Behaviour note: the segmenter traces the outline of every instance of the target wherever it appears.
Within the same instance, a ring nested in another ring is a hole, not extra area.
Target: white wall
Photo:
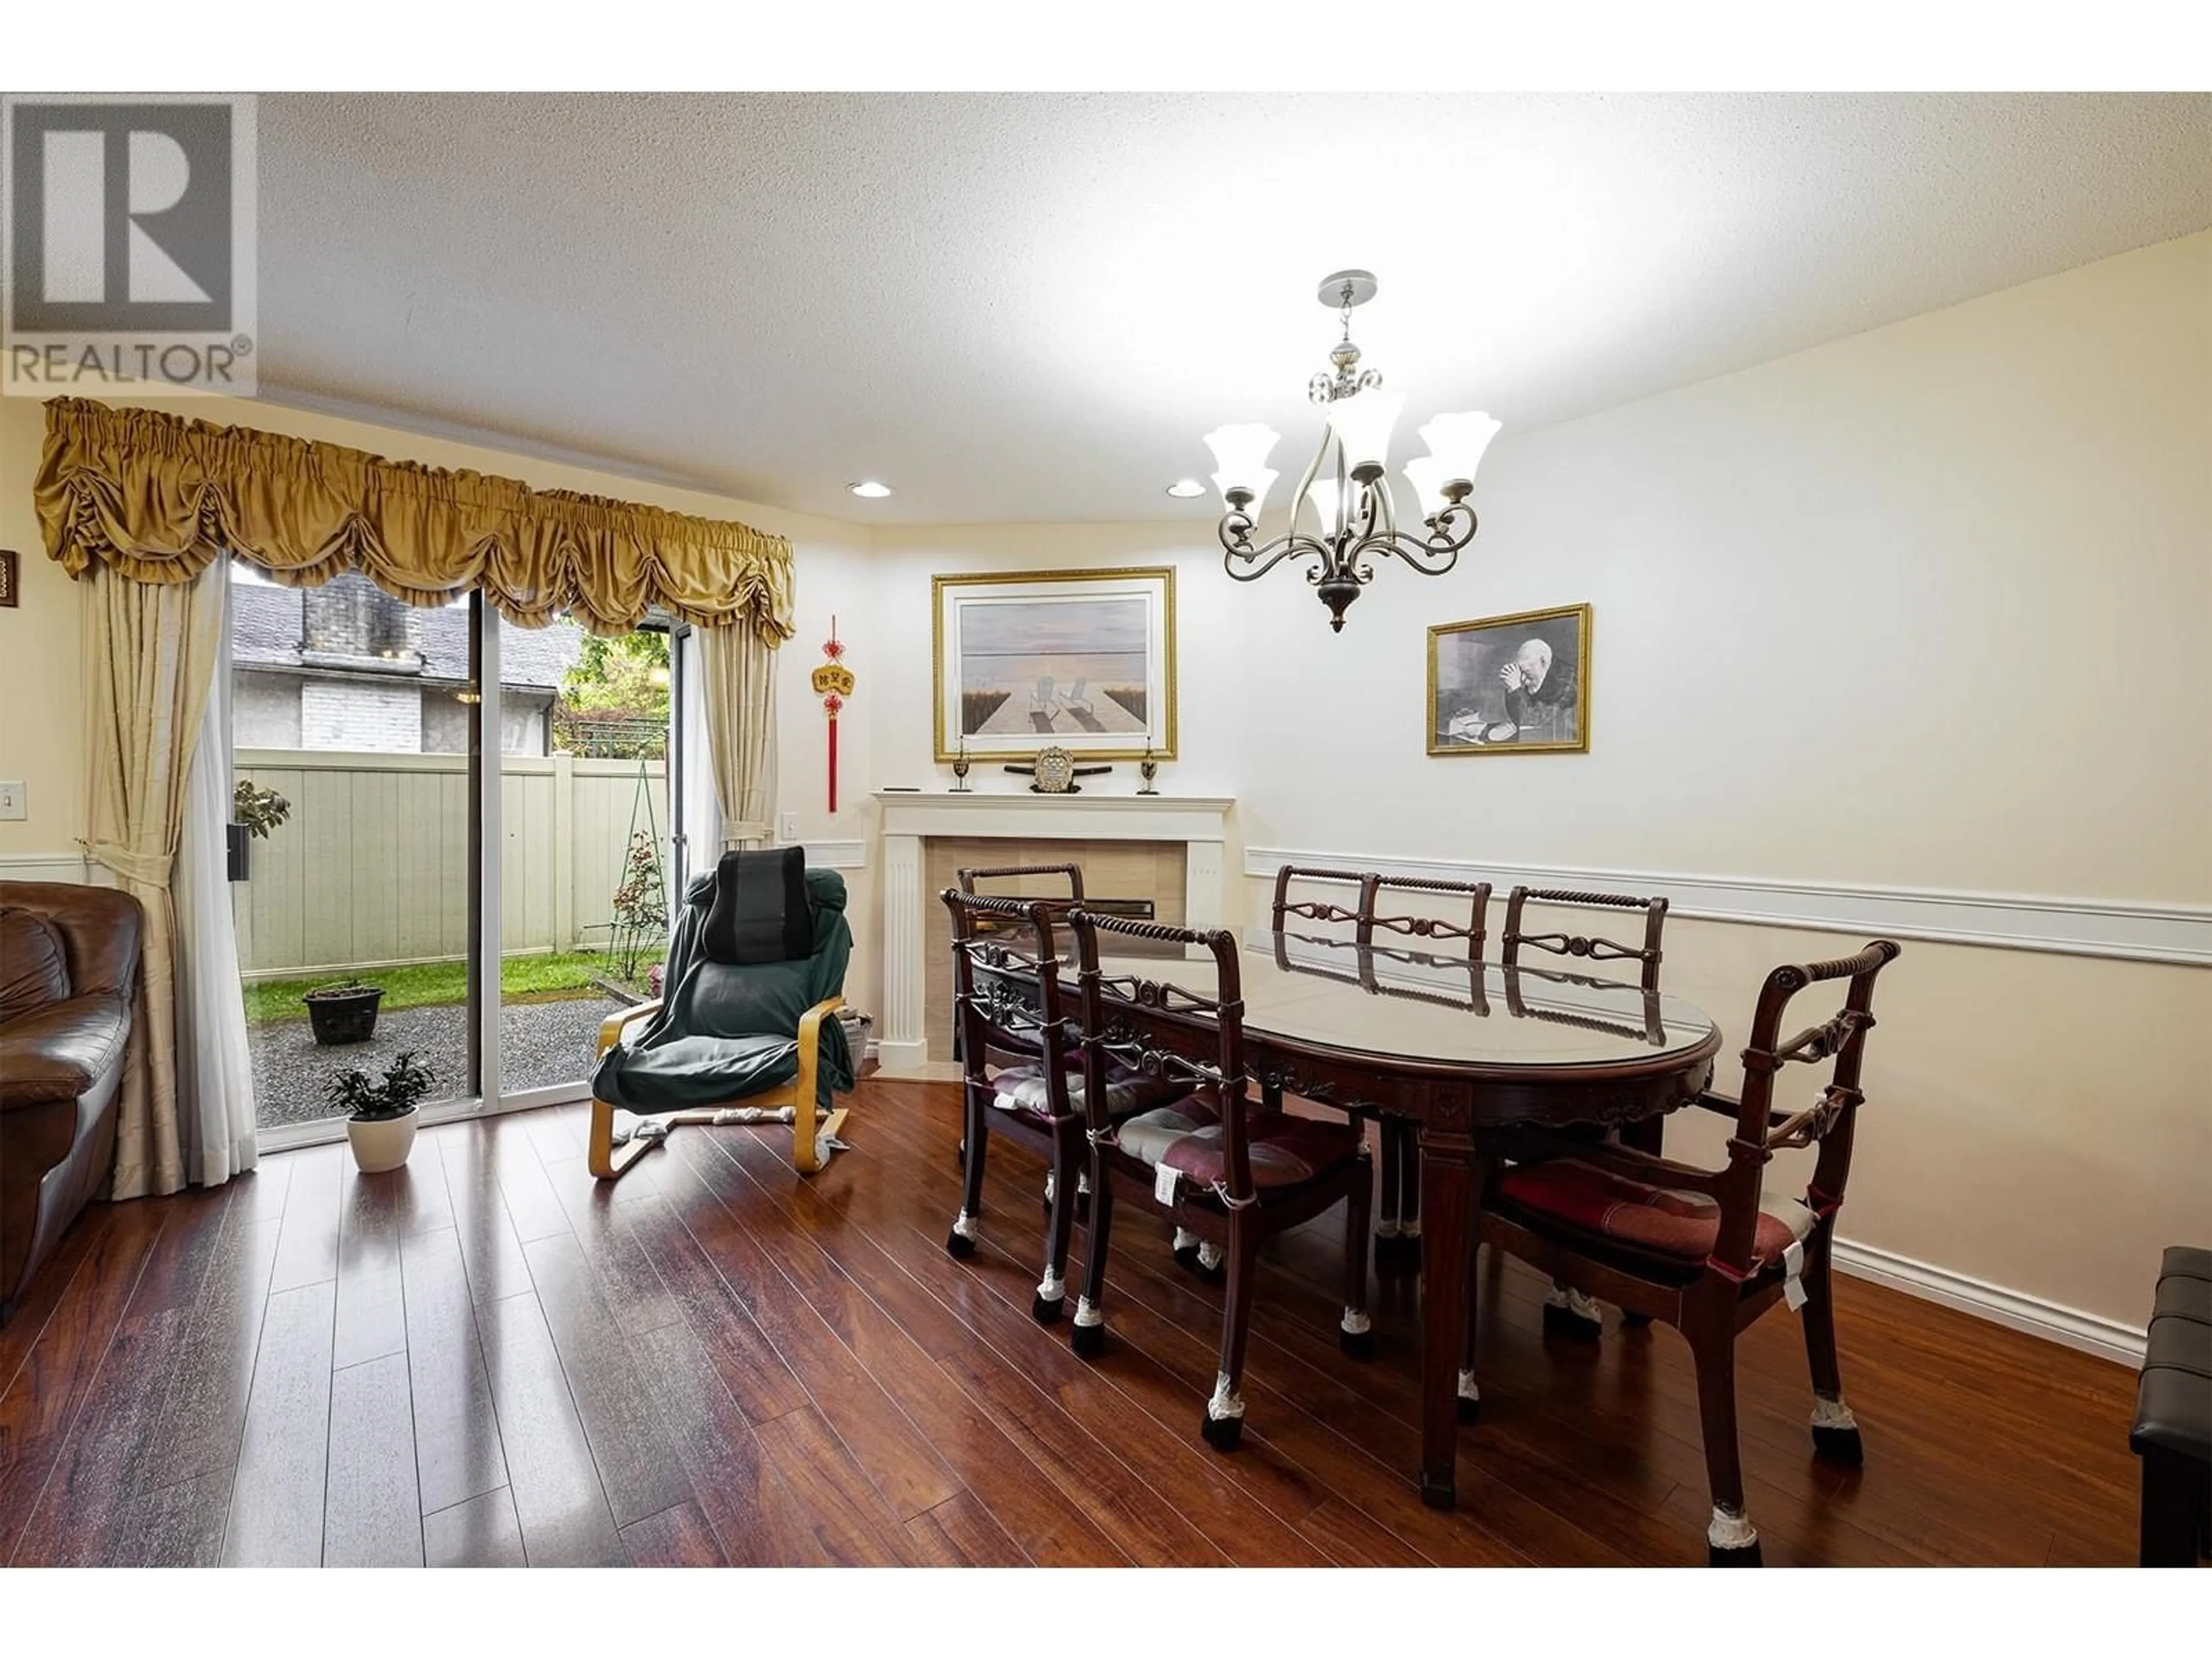
[[[1429,581],[1387,567],[1333,640],[1316,600],[1293,579],[1246,595],[1249,723],[1236,779],[1246,841],[1257,848],[1827,885],[1849,896],[1902,888],[2169,906],[2201,940],[2212,884],[2212,234],[2197,234],[1568,424],[1500,440],[1479,482],[1482,532],[1455,574]],[[2201,968],[1914,942],[1881,981],[1859,1156],[1841,1231],[1862,1243],[2140,1328],[2162,1245],[2212,1239],[2212,1088],[2199,1036],[2212,1022],[2212,974]],[[1589,754],[1429,757],[1424,752],[1425,629],[1431,623],[1587,601],[1595,605]],[[1668,929],[1666,981],[1742,1036],[1759,976],[1776,962],[1831,955],[1865,937],[1676,920]]]

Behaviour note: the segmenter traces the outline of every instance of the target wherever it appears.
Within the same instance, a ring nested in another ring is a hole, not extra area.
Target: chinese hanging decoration
[[[842,663],[844,647],[837,636],[836,617],[833,615],[830,636],[821,647],[827,660],[811,672],[811,689],[821,697],[828,724],[828,811],[833,815],[837,811],[838,779],[838,720],[846,699],[852,694],[855,683],[854,673]]]

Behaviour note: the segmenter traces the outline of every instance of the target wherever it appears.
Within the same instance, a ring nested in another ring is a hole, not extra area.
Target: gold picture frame
[[[1176,758],[1177,740],[1175,573],[1169,566],[940,575],[933,578],[933,732],[935,759],[946,763],[960,757],[1030,763],[1047,745],[1066,749],[1077,762]]]
[[[1592,607],[1584,604],[1431,626],[1427,643],[1427,753],[1433,757],[1589,751]]]

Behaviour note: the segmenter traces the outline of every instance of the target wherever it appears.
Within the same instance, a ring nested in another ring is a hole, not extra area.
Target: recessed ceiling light
[[[1180,499],[1188,499],[1200,496],[1205,493],[1205,486],[1196,479],[1184,478],[1167,487],[1166,492],[1170,496]]]
[[[891,487],[876,480],[863,480],[849,483],[848,487],[850,493],[856,496],[866,499],[878,499],[890,496],[894,492]]]

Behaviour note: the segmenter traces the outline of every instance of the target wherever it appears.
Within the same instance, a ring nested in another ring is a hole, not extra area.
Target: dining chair
[[[1492,884],[1392,876],[1378,876],[1358,933],[1359,944],[1371,947],[1378,930],[1441,945],[1449,941],[1463,941],[1468,962],[1480,963],[1483,956]],[[1417,1126],[1405,1120],[1383,1117],[1378,1121],[1381,1152],[1381,1191],[1376,1229],[1375,1255],[1377,1267],[1409,1270],[1418,1266],[1420,1249],[1419,1190],[1420,1170]],[[1425,915],[1381,915],[1383,895],[1395,892],[1463,898],[1469,902],[1469,919],[1464,926],[1441,917]]]
[[[1358,1124],[1290,1115],[1249,1102],[1238,944],[1226,930],[1199,931],[1077,910],[1070,914],[1079,975],[1079,1016],[1093,1192],[1082,1291],[1070,1335],[1076,1353],[1094,1358],[1105,1347],[1104,1293],[1117,1189],[1224,1250],[1227,1266],[1217,1376],[1200,1426],[1205,1441],[1225,1453],[1239,1447],[1245,1408],[1242,1388],[1261,1245],[1342,1202],[1348,1207],[1340,1346],[1356,1359],[1372,1358],[1375,1344],[1366,1304],[1366,1250],[1372,1171]],[[1102,936],[1185,947],[1210,956],[1215,987],[1211,996],[1116,965],[1109,975],[1101,952]],[[1191,1094],[1115,1122],[1106,1112],[1107,1083],[1115,1065],[1188,1086]]]
[[[1501,962],[1508,968],[1516,965],[1523,946],[1592,962],[1634,961],[1641,965],[1641,984],[1647,989],[1658,989],[1662,957],[1662,936],[1668,905],[1667,898],[1531,888],[1517,884],[1510,894],[1501,942]],[[1524,927],[1524,908],[1529,902],[1576,909],[1610,909],[1644,912],[1645,921],[1644,942],[1639,948],[1599,936],[1564,932],[1532,933]]]
[[[1376,888],[1381,878],[1372,872],[1285,864],[1277,869],[1271,911],[1273,930],[1280,933],[1290,918],[1327,923],[1350,923],[1364,933],[1371,915]],[[1330,899],[1310,897],[1292,900],[1290,890],[1293,882],[1325,884],[1335,887],[1349,885],[1357,888],[1357,903],[1350,910]]]
[[[940,896],[952,918],[955,1012],[962,1039],[963,1121],[962,1201],[946,1243],[954,1257],[970,1258],[976,1251],[988,1144],[994,1132],[1037,1154],[1048,1166],[1044,1267],[1031,1311],[1040,1323],[1055,1322],[1063,1310],[1066,1261],[1088,1167],[1084,1080],[1072,1074],[1079,1060],[1062,981],[1053,902],[974,895],[947,888]],[[1175,1097],[1178,1085],[1114,1067],[1104,1086],[1103,1118],[1110,1123]]]
[[[963,867],[956,871],[956,880],[962,894],[975,895],[982,883],[1012,881],[1026,884],[1030,878],[1053,878],[1054,884],[1064,883],[1067,890],[1065,898],[1054,893],[1042,895],[1001,893],[997,896],[1021,898],[1026,902],[1041,902],[1053,908],[1055,914],[1062,914],[1084,898],[1084,881],[1081,866],[1073,862],[1056,864]],[[1053,1200],[1053,1176],[1048,1174],[1043,1203],[1048,1209]],[[954,1037],[957,1060],[962,1041],[956,1017]],[[957,1158],[965,1161],[966,1146],[964,1136],[957,1151]],[[1018,1047],[1023,1040],[1020,1033],[1006,1034]]]
[[[1676,1327],[1693,1355],[1712,1509],[1707,1534],[1711,1563],[1758,1565],[1759,1536],[1746,1512],[1737,1427],[1735,1346],[1738,1334],[1778,1301],[1800,1312],[1814,1394],[1811,1423],[1815,1456],[1852,1467],[1863,1461],[1862,1433],[1843,1395],[1831,1300],[1831,1249],[1851,1161],[1865,1042],[1876,977],[1900,948],[1880,939],[1848,958],[1775,968],[1763,982],[1742,1060],[1746,1081],[1739,1099],[1708,1091],[1694,1103],[1734,1121],[1725,1166],[1712,1170],[1666,1159],[1616,1142],[1588,1142],[1531,1133],[1515,1137],[1512,1164],[1496,1167],[1486,1191],[1476,1237],[1644,1316]],[[1812,986],[1847,980],[1842,1007],[1829,1018],[1783,1037],[1781,1024],[1792,1000]],[[1774,1107],[1778,1079],[1786,1065],[1832,1061],[1827,1082],[1809,1105],[1793,1112]],[[1764,1169],[1778,1151],[1815,1149],[1814,1169],[1801,1198],[1767,1191]],[[1459,1385],[1461,1420],[1476,1421],[1480,1395],[1474,1373],[1476,1295],[1471,1250],[1464,1356]]]
[[[1501,963],[1509,969],[1516,967],[1522,946],[1594,963],[1634,961],[1640,964],[1640,984],[1645,991],[1656,991],[1659,987],[1662,933],[1669,901],[1663,898],[1561,890],[1534,889],[1517,884],[1510,894],[1501,944]],[[1645,920],[1644,942],[1640,947],[1595,935],[1562,932],[1534,933],[1523,930],[1524,908],[1529,901],[1574,909],[1642,910]],[[1563,1283],[1556,1283],[1542,1310],[1544,1330],[1583,1341],[1599,1340],[1602,1328],[1599,1310],[1592,1299]],[[1663,1152],[1663,1118],[1624,1126],[1616,1138],[1637,1149],[1657,1157]]]

